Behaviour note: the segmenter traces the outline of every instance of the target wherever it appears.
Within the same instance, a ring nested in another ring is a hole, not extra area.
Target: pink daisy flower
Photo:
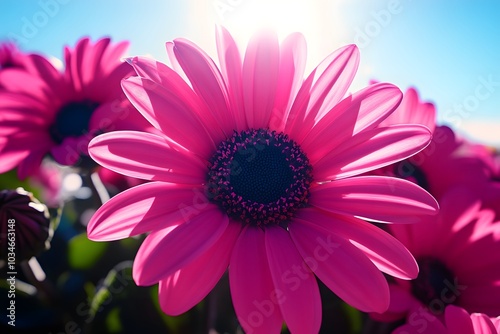
[[[128,60],[138,74],[121,82],[125,93],[132,103],[163,135],[123,130],[101,135],[90,141],[89,153],[98,163],[116,172],[153,181],[120,193],[102,206],[88,224],[88,238],[98,241],[114,240],[149,232],[134,261],[133,278],[138,285],[159,284],[160,305],[165,313],[175,316],[187,311],[205,297],[228,269],[233,304],[240,323],[247,333],[279,333],[284,320],[292,333],[311,333],[319,331],[321,320],[321,303],[316,277],[349,304],[363,311],[383,312],[389,304],[388,284],[382,272],[404,279],[415,278],[418,270],[413,256],[392,236],[358,217],[384,222],[413,223],[439,210],[436,201],[426,191],[408,181],[375,176],[356,176],[367,171],[408,157],[426,146],[430,138],[429,130],[417,124],[378,128],[379,123],[399,105],[402,93],[395,86],[383,83],[371,86],[343,99],[360,63],[357,46],[350,45],[333,52],[304,80],[305,40],[301,34],[291,34],[280,45],[274,32],[258,34],[251,39],[243,59],[233,39],[225,29],[219,29],[217,39],[220,67],[204,52],[191,42],[180,38],[166,44],[174,69],[150,59],[138,57]]]
[[[462,308],[450,305],[446,307],[443,320],[441,321],[436,317],[431,314],[425,314],[425,317],[416,322],[406,324],[396,329],[392,334],[480,334],[500,334],[500,317],[494,318],[490,318],[484,314],[480,313],[474,313],[470,314]]]
[[[484,200],[488,197],[492,203],[500,199],[500,192],[492,190],[497,186],[492,180],[493,165],[491,155],[486,153],[484,146],[471,143],[459,137],[447,126],[436,126],[436,111],[433,104],[421,100],[415,88],[409,88],[405,93],[401,104],[391,115],[381,122],[380,126],[387,126],[399,124],[420,124],[429,128],[433,135],[431,143],[422,151],[411,157],[368,173],[368,175],[382,175],[398,177],[414,182],[430,192],[439,201],[449,189],[459,185],[468,187],[472,190],[477,188],[477,194],[482,196]]]
[[[440,212],[434,221],[428,224],[400,225],[389,225],[388,230],[409,249],[418,262],[420,270],[418,277],[411,281],[395,280],[390,286],[391,292],[391,302],[387,312],[381,315],[373,314],[374,318],[384,321],[391,321],[405,317],[416,317],[422,310],[429,310],[438,315],[442,313],[446,305],[453,304],[464,308],[468,311],[484,313],[490,316],[500,315],[500,273],[499,269],[500,257],[500,222],[494,222],[495,215],[492,210],[481,208],[481,201],[473,197],[468,188],[451,190],[440,202]]]
[[[65,48],[65,68],[62,74],[47,59],[38,55],[29,55],[36,72],[13,69],[4,71],[0,77],[0,86],[5,87],[0,93],[0,157],[2,161],[0,172],[4,172],[17,167],[20,179],[35,174],[40,165],[42,158],[49,153],[59,164],[68,165],[83,164],[86,160],[88,143],[96,134],[116,129],[138,129],[148,124],[128,102],[120,88],[120,80],[133,73],[127,64],[120,61],[119,57],[129,45],[126,41],[113,45],[108,37],[93,43],[86,37],[77,42],[75,49]]]

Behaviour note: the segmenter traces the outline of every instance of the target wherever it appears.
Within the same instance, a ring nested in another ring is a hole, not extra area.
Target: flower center
[[[290,220],[297,209],[304,207],[307,203],[312,176],[312,168],[307,158],[297,143],[289,139],[287,135],[263,129],[243,131],[239,133],[235,132],[233,136],[220,144],[216,152],[211,158],[206,188],[207,195],[211,201],[218,204],[230,217],[245,223],[257,225],[268,224],[279,224]]]
[[[55,121],[51,126],[49,131],[53,140],[59,144],[69,137],[78,137],[87,133],[89,127],[90,119],[94,111],[99,105],[98,103],[88,100],[78,102],[71,102],[63,106],[57,113]]]
[[[434,258],[425,257],[417,260],[419,267],[419,273],[417,278],[411,282],[413,295],[424,304],[429,307],[434,311],[443,311],[444,307],[437,310],[432,305],[439,302],[440,303],[450,301],[449,294],[453,293],[450,289],[454,283],[454,275],[441,261]],[[444,296],[447,300],[442,300]],[[453,300],[456,300],[457,295]]]
[[[429,192],[429,184],[426,176],[422,169],[412,163],[407,159],[399,162],[394,165],[393,169],[393,173],[398,177],[412,182],[417,184]]]

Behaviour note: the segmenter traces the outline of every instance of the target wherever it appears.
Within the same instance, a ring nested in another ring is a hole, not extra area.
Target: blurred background
[[[410,86],[416,87],[422,99],[435,103],[438,111],[438,123],[452,126],[456,131],[482,143],[500,147],[500,57],[500,1],[444,1],[380,0],[372,1],[350,0],[311,1],[301,0],[150,0],[146,2],[127,0],[96,1],[92,0],[37,0],[30,1],[0,0],[0,40],[13,40],[25,51],[37,52],[61,59],[63,45],[73,46],[81,36],[99,37],[110,36],[116,41],[130,40],[129,55],[150,55],[165,62],[164,42],[180,37],[191,39],[215,57],[215,25],[225,25],[243,48],[254,31],[265,26],[277,29],[282,38],[291,32],[301,31],[308,41],[308,68],[312,69],[322,58],[335,49],[348,43],[357,43],[361,52],[361,65],[351,91],[363,88],[371,79],[394,83],[404,90]]]

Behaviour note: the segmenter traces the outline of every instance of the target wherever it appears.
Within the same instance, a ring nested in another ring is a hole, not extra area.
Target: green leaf
[[[345,303],[341,303],[342,307],[346,314],[348,319],[351,326],[352,331],[355,333],[361,333],[362,328],[363,324],[363,313],[355,308]]]
[[[105,252],[108,246],[107,242],[94,242],[88,239],[86,233],[82,233],[74,237],[69,241],[68,246],[68,261],[71,267],[75,269],[88,269],[97,263],[97,262]]]
[[[115,307],[107,314],[106,319],[106,327],[110,334],[111,333],[119,333],[123,331],[123,327],[121,323],[120,316],[120,309],[121,308]]]

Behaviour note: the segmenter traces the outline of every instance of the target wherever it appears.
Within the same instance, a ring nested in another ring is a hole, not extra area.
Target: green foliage
[[[87,237],[86,233],[82,233],[69,240],[68,245],[68,251],[67,255],[70,266],[75,269],[88,269],[95,265],[105,252],[108,246],[108,244],[104,242],[96,242],[90,241]]]

